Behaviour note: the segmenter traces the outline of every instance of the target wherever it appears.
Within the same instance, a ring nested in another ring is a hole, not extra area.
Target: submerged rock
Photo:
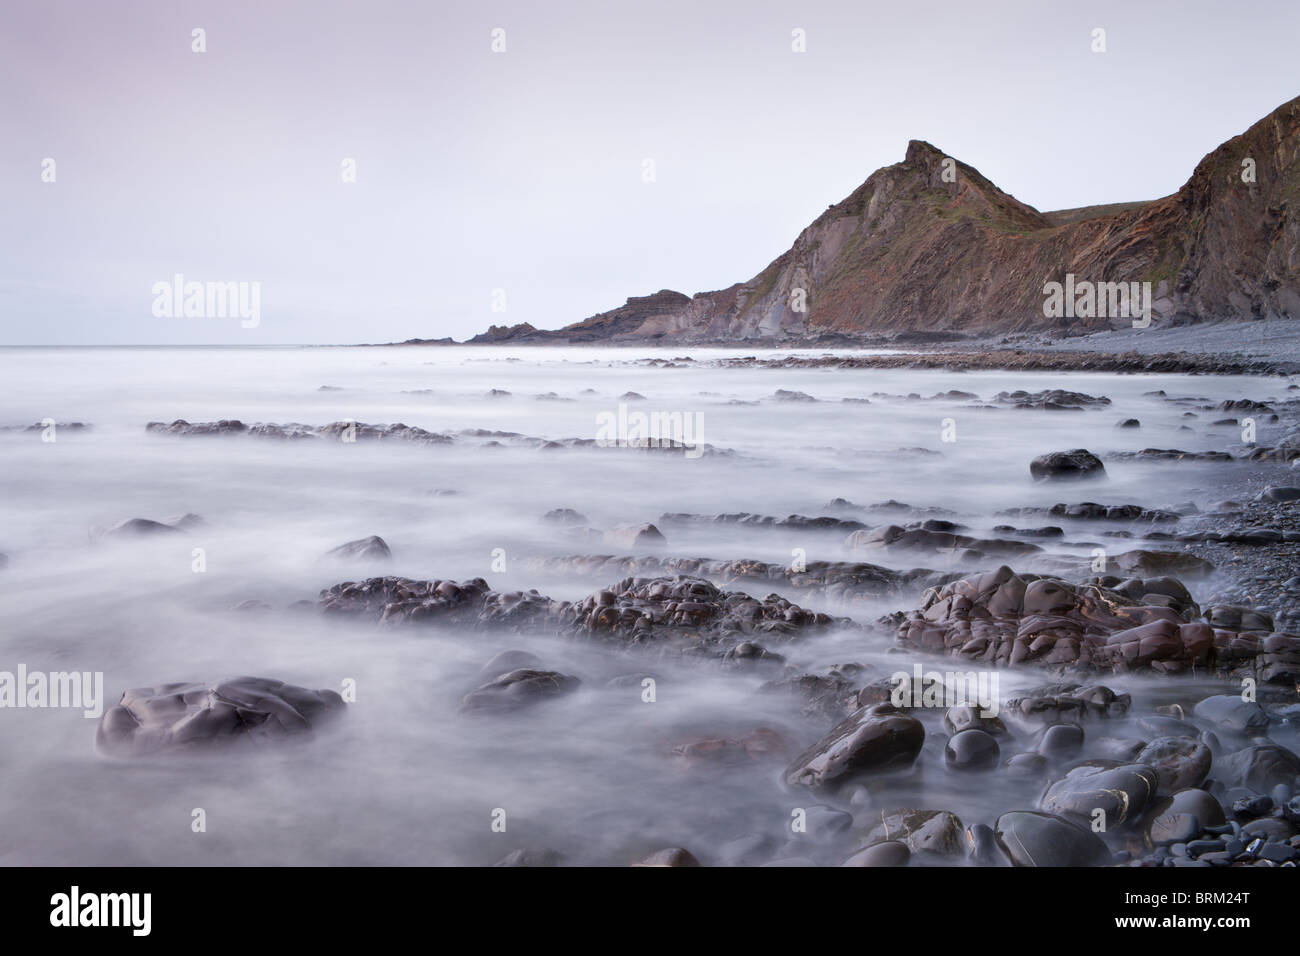
[[[347,542],[330,550],[327,554],[334,557],[361,560],[386,560],[392,557],[391,551],[384,539],[376,535]]]
[[[556,672],[523,668],[503,673],[477,688],[462,699],[460,710],[465,713],[503,713],[517,710],[534,705],[544,700],[563,696],[577,689],[581,682],[578,678]]]
[[[908,614],[898,628],[897,639],[901,646],[928,653],[938,653],[996,666],[1031,664],[1058,669],[1152,670],[1173,673],[1197,669],[1227,676],[1248,676],[1283,684],[1300,669],[1300,636],[1275,634],[1267,638],[1212,629],[1206,622],[1187,620],[1164,602],[1145,604],[1101,582],[1075,586],[1057,578],[1017,573],[1006,567],[964,578],[927,592],[919,609]],[[1145,595],[1153,588],[1170,589],[1154,583],[1136,582],[1136,592]]]
[[[242,677],[215,684],[175,683],[125,691],[118,704],[104,713],[97,732],[97,744],[102,751],[117,755],[139,755],[170,751],[210,751],[238,744],[264,744],[290,738],[310,737],[312,731],[342,713],[346,706],[339,694],[331,690],[311,690],[266,678]]]

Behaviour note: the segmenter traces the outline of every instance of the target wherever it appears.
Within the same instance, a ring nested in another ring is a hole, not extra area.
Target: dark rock
[[[1150,766],[1158,775],[1160,795],[1167,795],[1189,788],[1200,787],[1209,773],[1213,756],[1209,748],[1197,740],[1189,737],[1160,737],[1147,744],[1137,756],[1133,762]]]
[[[1146,815],[1145,826],[1146,839],[1153,845],[1162,846],[1185,842],[1197,836],[1206,828],[1224,824],[1226,819],[1221,805],[1215,797],[1202,789],[1185,789],[1153,805]]]
[[[530,669],[518,669],[501,674],[468,694],[462,699],[460,710],[467,713],[502,713],[516,710],[571,693],[581,684],[578,678],[556,672]]]
[[[1075,724],[1064,723],[1050,725],[1042,731],[1037,747],[1039,753],[1052,760],[1064,760],[1071,759],[1080,753],[1084,744],[1085,734],[1084,729]]]
[[[785,771],[784,778],[788,785],[818,788],[838,786],[858,775],[910,767],[923,745],[925,733],[921,722],[886,703],[860,709],[838,724],[822,739],[798,756]]]
[[[991,769],[997,766],[1000,756],[1000,749],[996,739],[990,734],[980,729],[973,728],[960,731],[950,737],[945,748],[945,761],[950,770],[973,771]]]
[[[1104,842],[1089,829],[1059,816],[1031,811],[1011,811],[1001,815],[996,821],[995,832],[999,844],[1015,866],[1094,866],[1105,865],[1111,861],[1111,855]]]
[[[1258,792],[1265,791],[1280,783],[1290,784],[1300,772],[1300,757],[1286,748],[1276,745],[1255,745],[1216,758],[1214,765],[1215,776],[1230,786],[1244,786]]]
[[[1252,736],[1266,732],[1269,724],[1268,715],[1257,701],[1245,701],[1240,695],[1214,695],[1199,702],[1194,709],[1195,715],[1223,730],[1246,736]]]
[[[953,857],[965,855],[963,827],[960,820],[952,813],[944,811],[905,809],[897,809],[883,813],[880,823],[873,826],[866,835],[865,841],[869,846],[888,841],[902,841],[913,853]]]
[[[1074,767],[1062,778],[1049,786],[1041,802],[1041,809],[1059,815],[1077,817],[1090,824],[1097,809],[1103,811],[1105,827],[1109,830],[1137,820],[1156,794],[1158,779],[1152,768],[1139,764],[1112,766],[1108,761]]]
[[[236,745],[262,745],[290,738],[309,738],[314,730],[341,714],[346,706],[339,694],[331,690],[310,690],[267,678],[241,677],[215,684],[177,683],[130,690],[123,694],[118,704],[103,713],[95,740],[102,751],[118,755],[139,755],[175,751],[214,751]]]
[[[1055,480],[1105,477],[1105,469],[1100,459],[1084,448],[1066,452],[1053,452],[1035,458],[1030,465],[1031,476],[1036,480]]]

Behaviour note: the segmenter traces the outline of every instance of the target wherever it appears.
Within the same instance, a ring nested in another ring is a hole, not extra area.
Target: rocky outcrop
[[[674,577],[627,578],[578,602],[556,600],[533,592],[494,592],[482,578],[459,582],[447,580],[421,581],[397,577],[378,577],[359,582],[343,582],[321,592],[319,604],[326,613],[362,615],[390,624],[407,623],[521,632],[538,631],[592,639],[611,639],[627,645],[649,644],[733,659],[764,658],[762,650],[745,639],[759,636],[777,640],[794,636],[805,630],[851,623],[822,613],[808,611],[774,594],[760,600],[738,591],[724,591],[704,579],[679,575]]]
[[[793,337],[811,334],[1078,329],[1130,326],[1135,316],[1097,307],[1058,318],[1045,318],[1045,284],[1072,276],[1084,283],[1149,283],[1152,324],[1199,320],[1300,316],[1300,101],[1297,97],[1204,157],[1182,189],[1164,198],[1042,213],[1002,191],[976,170],[923,141],[910,141],[903,162],[878,170],[847,198],[833,205],[799,235],[790,249],[749,280],[691,297],[664,290],[549,333],[528,326],[494,327],[472,342],[687,341]]]
[[[896,638],[903,646],[926,652],[951,655],[996,666],[1032,664],[1066,670],[1073,668],[1173,672],[1196,670],[1283,684],[1300,676],[1300,635],[1275,633],[1267,636],[1216,629],[1203,620],[1195,620],[1196,607],[1187,603],[1183,586],[1171,579],[1123,582],[1110,576],[1079,586],[1055,578],[1016,573],[1004,565],[996,571],[975,575],[927,592],[920,607],[901,621]]]

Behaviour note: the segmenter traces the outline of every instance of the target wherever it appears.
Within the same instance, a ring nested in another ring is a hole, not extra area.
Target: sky
[[[692,294],[749,279],[788,247],[803,228],[879,168],[902,160],[909,139],[925,139],[1039,210],[1153,198],[1177,191],[1204,155],[1299,93],[1300,4],[1294,0],[1218,1],[930,0],[924,3],[829,0],[422,2],[399,0],[4,0],[0,31],[0,344],[328,344],[471,336],[496,323],[556,328],[665,287]],[[223,314],[205,284],[236,283],[246,310]],[[1105,30],[1105,52],[1093,52],[1095,30]]]

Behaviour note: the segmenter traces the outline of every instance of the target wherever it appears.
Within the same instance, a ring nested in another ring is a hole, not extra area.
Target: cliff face
[[[749,281],[691,297],[664,290],[553,332],[501,330],[473,341],[689,341],[799,336],[817,332],[886,333],[905,331],[998,332],[1061,328],[1100,328],[1131,324],[1131,317],[1045,317],[1044,283],[1065,281],[1151,283],[1152,323],[1252,317],[1300,317],[1300,101],[1296,98],[1206,156],[1179,192],[1158,200],[1042,213],[1006,194],[975,170],[922,141],[910,142],[904,161],[877,171],[846,199],[831,207],[799,235],[792,247]]]

